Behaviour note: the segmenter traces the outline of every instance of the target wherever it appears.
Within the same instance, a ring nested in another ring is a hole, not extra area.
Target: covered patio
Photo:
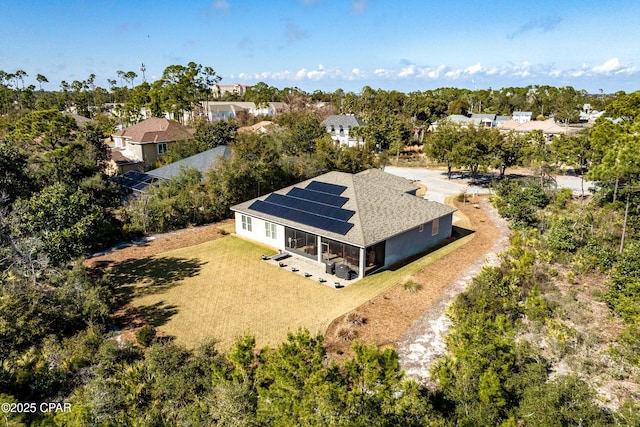
[[[318,263],[315,259],[311,259],[291,252],[282,252],[288,256],[282,258],[278,257],[279,253],[273,256],[263,256],[263,259],[269,267],[285,269],[294,274],[302,276],[313,282],[320,283],[329,287],[339,289],[357,282],[360,278],[356,277],[350,280],[341,279],[334,275],[326,272],[326,264]]]

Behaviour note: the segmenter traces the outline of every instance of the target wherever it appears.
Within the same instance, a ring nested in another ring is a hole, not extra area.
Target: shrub
[[[139,344],[145,347],[149,347],[156,337],[156,330],[153,326],[147,325],[141,328],[136,334],[136,339]]]
[[[404,289],[409,292],[415,293],[422,289],[422,285],[411,280],[409,280],[403,284]]]
[[[229,233],[226,229],[220,228],[219,230],[218,228],[218,233],[223,236],[225,236],[229,234]]]
[[[345,319],[348,324],[355,326],[360,326],[366,323],[366,318],[365,318],[361,315],[360,314],[355,312],[352,312],[347,315]]]
[[[340,341],[349,342],[350,342],[354,340],[358,337],[358,332],[350,328],[343,327],[343,328],[338,329],[336,333],[337,337]]]

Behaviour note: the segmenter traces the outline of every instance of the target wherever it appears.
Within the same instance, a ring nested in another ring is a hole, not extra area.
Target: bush
[[[136,334],[136,339],[139,344],[145,347],[149,347],[156,337],[156,330],[153,326],[147,325],[139,330]]]
[[[414,293],[415,293],[422,289],[422,285],[411,280],[409,280],[403,284],[404,289],[409,292]]]
[[[343,328],[338,329],[336,333],[337,337],[340,341],[349,342],[350,342],[354,340],[358,337],[358,332],[350,328],[343,327]]]
[[[365,318],[361,315],[360,314],[355,312],[351,312],[346,316],[345,321],[349,324],[355,326],[360,326],[366,323],[366,318]]]

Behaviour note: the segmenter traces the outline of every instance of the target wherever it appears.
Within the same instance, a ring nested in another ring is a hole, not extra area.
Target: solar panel
[[[308,184],[306,188],[312,190],[335,195],[339,195],[343,193],[347,188],[346,186],[337,185],[318,181],[313,181]]]
[[[147,187],[149,186],[149,183],[145,182],[141,182],[141,183],[136,184],[129,187],[135,190],[142,191]]]
[[[349,199],[345,197],[311,190],[307,188],[303,189],[304,188],[293,187],[287,194],[287,195],[298,198],[317,202],[338,207],[342,207]]]
[[[249,206],[249,209],[275,216],[331,232],[344,235],[353,227],[353,224],[342,221],[293,208],[272,203],[265,201],[257,200]]]
[[[127,188],[136,190],[141,191],[146,187],[152,182],[156,180],[153,177],[145,173],[140,172],[136,171],[129,171],[124,174],[113,178],[113,181],[117,184]]]
[[[302,211],[307,212],[341,221],[348,221],[355,213],[354,211],[340,208],[311,201],[274,193],[272,193],[264,200],[267,202]]]

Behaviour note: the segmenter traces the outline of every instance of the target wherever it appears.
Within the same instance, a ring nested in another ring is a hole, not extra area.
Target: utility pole
[[[144,63],[141,63],[140,70],[142,72],[143,82],[146,82],[146,79],[145,74],[146,68]]]

